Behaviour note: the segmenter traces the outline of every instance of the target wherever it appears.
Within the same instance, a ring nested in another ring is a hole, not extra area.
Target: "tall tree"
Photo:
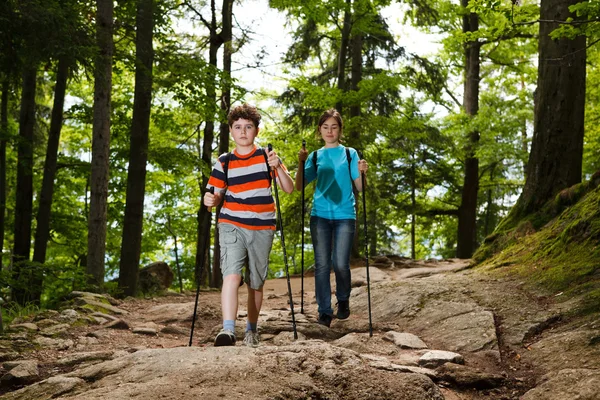
[[[94,71],[94,93],[92,154],[90,186],[90,211],[88,221],[88,243],[87,272],[90,276],[91,283],[99,287],[103,287],[105,270],[105,261],[109,167],[110,134],[111,118],[112,62],[113,48],[113,2],[105,0],[96,0],[96,37],[98,48]]]
[[[211,0],[211,18],[209,22],[202,18],[202,20],[209,31],[209,61],[208,80],[206,84],[207,110],[207,115],[203,132],[202,147],[200,150],[200,157],[204,165],[211,166],[211,159],[215,128],[215,118],[217,114],[217,100],[216,96],[217,90],[217,61],[218,51],[225,41],[224,32],[225,24],[221,25],[221,31],[217,22],[216,4],[215,0]],[[205,270],[200,272],[200,267],[204,261],[205,265],[208,258],[208,246],[204,246],[204,235],[208,227],[211,223],[208,210],[202,202],[197,214],[198,218],[198,223],[195,266],[195,274],[196,280],[199,284],[207,275]],[[225,15],[232,12],[232,0],[223,0],[222,9],[222,21],[231,21],[231,14]],[[204,174],[199,182],[201,193],[204,194],[206,185],[208,181],[208,177]]]
[[[67,57],[61,57],[58,63],[57,70],[53,105],[48,140],[41,191],[37,216],[37,223],[34,246],[33,262],[44,263],[46,259],[46,253],[50,230],[50,218],[54,187],[55,177],[57,166],[58,150],[63,120],[64,104],[69,68],[69,62]]]
[[[527,169],[525,186],[513,212],[517,215],[523,215],[536,211],[559,191],[581,181],[583,152],[585,98],[586,90],[586,36],[578,36],[574,38],[555,38],[550,34],[559,26],[559,22],[576,17],[569,11],[569,7],[578,3],[578,0],[542,0],[540,11],[538,79],[535,101],[533,139]]]
[[[25,68],[22,77],[22,83],[21,104],[19,126],[18,156],[17,171],[13,258],[14,265],[13,277],[19,284],[14,286],[12,292],[12,298],[21,305],[36,299],[32,297],[33,292],[38,292],[37,288],[32,287],[27,283],[32,282],[31,269],[25,263],[29,261],[31,246],[31,232],[33,197],[33,140],[35,121],[35,103],[37,68],[35,63]]]
[[[229,151],[229,126],[226,119],[231,106],[231,78],[232,56],[234,52],[233,43],[232,25],[233,9],[233,0],[226,0],[223,2],[222,17],[222,28],[221,35],[224,42],[223,61],[223,88],[221,98],[221,109],[223,116],[220,126],[219,141],[219,155]],[[210,287],[220,287],[222,283],[222,275],[220,267],[220,253],[218,229],[214,229],[214,244],[212,270],[212,275],[210,281]],[[221,206],[218,206],[216,214],[217,216]]]
[[[479,184],[479,160],[476,154],[476,148],[479,141],[479,132],[475,130],[468,133],[468,140],[466,149],[464,181],[462,191],[462,197],[458,217],[458,229],[457,258],[469,258],[474,252],[476,240],[477,203]],[[477,39],[468,41],[464,44],[465,50],[465,61],[464,68],[465,72],[463,105],[465,113],[470,117],[474,117],[478,114],[479,104],[480,56],[480,45]],[[463,23],[463,33],[467,34],[476,32],[479,28],[479,19],[478,15],[467,10],[469,0],[460,0],[464,8]]]
[[[154,8],[154,0],[137,0],[136,30],[136,64],[133,115],[131,127],[126,202],[121,249],[119,281],[119,287],[125,295],[134,296],[137,290],[138,274],[141,249],[146,178],[146,167],[148,156],[149,131],[152,96],[152,68],[154,56],[153,46]]]
[[[6,208],[6,149],[8,137],[8,109],[9,87],[9,80],[6,76],[2,81],[0,104],[0,250],[3,248],[5,232],[4,228]],[[0,254],[0,271],[2,268],[2,258]]]

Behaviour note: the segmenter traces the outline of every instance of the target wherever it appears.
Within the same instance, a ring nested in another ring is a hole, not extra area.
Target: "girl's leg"
[[[333,310],[331,306],[331,286],[330,281],[332,238],[332,229],[330,220],[312,216],[310,220],[310,227],[315,257],[315,291],[319,314],[333,315]]]
[[[350,296],[351,288],[350,255],[354,237],[355,227],[355,220],[347,219],[345,220],[335,220],[333,231],[333,247],[332,251],[333,259],[333,268],[335,272],[336,282],[336,295],[338,303],[344,301],[348,301]]]

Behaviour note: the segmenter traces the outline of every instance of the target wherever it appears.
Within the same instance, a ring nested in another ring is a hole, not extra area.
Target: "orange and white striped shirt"
[[[232,224],[246,229],[257,230],[262,230],[266,229],[275,230],[276,226],[276,214],[269,176],[269,169],[265,159],[265,149],[255,147],[253,151],[246,155],[240,155],[235,151],[221,155],[215,163],[207,185],[207,189],[214,187],[215,193],[225,193],[224,202],[219,215],[219,222]],[[228,173],[226,178],[224,171],[225,160],[229,153]]]

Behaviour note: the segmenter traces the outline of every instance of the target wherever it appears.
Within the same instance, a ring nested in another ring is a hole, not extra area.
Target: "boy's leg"
[[[355,220],[346,219],[348,220],[338,220],[334,221],[332,254],[333,254],[333,268],[335,273],[336,283],[336,296],[338,303],[337,317],[340,319],[347,319],[350,313],[349,300],[351,288],[350,254],[355,232]]]
[[[268,274],[268,270],[269,254],[271,250],[274,234],[274,230],[245,230],[248,247],[248,267],[246,271],[246,278],[248,294],[248,298],[247,311],[248,311],[246,335],[244,342],[247,346],[255,347],[259,345],[259,336],[257,330],[257,324],[263,300],[263,287]]]
[[[223,282],[221,294],[222,312],[223,320],[236,320],[238,309],[238,290],[240,286],[241,275],[234,274],[230,274],[223,278]]]
[[[310,227],[315,257],[315,288],[316,300],[318,305],[319,323],[328,326],[331,322],[333,311],[331,307],[331,293],[330,274],[331,270],[332,228],[330,220],[312,216],[310,220]]]
[[[263,286],[259,289],[253,289],[250,287],[248,287],[248,304],[247,321],[251,324],[257,324],[258,319],[260,311],[262,306],[263,296]]]
[[[240,237],[238,228],[230,224],[219,224],[219,231],[221,254],[221,267],[223,278],[223,285],[221,293],[223,324],[223,328],[219,333],[215,339],[215,346],[223,346],[234,345],[236,340],[235,335],[235,323],[237,315],[238,305],[238,290],[241,279],[242,269],[247,258],[247,254],[243,238]]]

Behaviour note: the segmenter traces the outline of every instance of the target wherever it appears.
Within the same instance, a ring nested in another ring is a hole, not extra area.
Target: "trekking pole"
[[[373,335],[372,323],[371,304],[370,278],[369,268],[368,247],[367,215],[366,210],[366,197],[365,176],[364,172],[361,172],[362,193],[363,211],[364,221],[365,243],[365,251],[366,269],[368,300],[369,327],[369,333],[371,338]],[[362,156],[360,153],[359,156],[362,160]]]
[[[305,234],[304,230],[305,214],[305,165],[302,165],[302,191],[302,223],[301,238],[302,242],[301,255],[301,314],[304,314],[304,252],[304,246]],[[306,148],[306,140],[302,140],[302,149],[305,150]]]
[[[294,310],[294,306],[293,302],[291,286],[288,263],[285,244],[283,227],[281,215],[280,204],[278,196],[278,191],[276,179],[276,175],[274,170],[272,170],[273,183],[276,203],[277,207],[277,218],[279,222],[279,226],[281,237],[281,241],[283,250],[283,254],[287,283],[292,320],[294,339],[298,339]],[[272,150],[272,146],[269,142],[268,146],[269,154]]]
[[[200,268],[198,277],[198,281],[195,300],[195,305],[193,315],[190,337],[189,342],[189,346],[192,346],[192,342],[197,312],[200,288],[201,279],[204,267],[206,257],[203,254],[200,264]],[[205,239],[204,246],[204,250],[208,249],[209,244],[210,240],[210,231],[212,219],[211,207],[207,207],[209,221],[206,229],[204,239]],[[214,195],[214,187],[210,187],[210,193]]]

